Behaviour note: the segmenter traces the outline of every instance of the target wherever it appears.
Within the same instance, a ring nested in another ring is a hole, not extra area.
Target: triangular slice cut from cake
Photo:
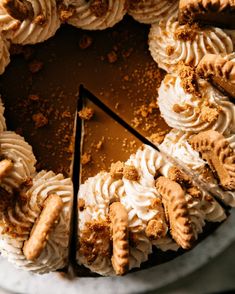
[[[189,177],[167,161],[160,152],[149,146],[145,145],[129,132],[131,127],[125,128],[123,122],[119,125],[114,115],[110,112],[111,116],[95,105],[89,100],[100,101],[89,94],[83,92],[84,103],[79,115],[82,120],[80,182],[77,202],[78,210],[78,235],[77,258],[78,263],[88,268],[93,272],[103,275],[121,275],[135,268],[140,268],[141,264],[149,260],[151,265],[158,263],[158,259],[162,260],[165,251],[176,251],[180,248],[189,249],[194,245],[203,231],[207,221],[220,222],[226,218],[224,210],[216,200],[205,192],[194,186]],[[155,247],[159,249],[157,254],[149,257]],[[168,252],[165,261],[176,255]],[[155,136],[149,139],[153,141],[158,138]]]

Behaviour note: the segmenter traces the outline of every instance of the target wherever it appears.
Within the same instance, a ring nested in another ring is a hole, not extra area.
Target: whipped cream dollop
[[[40,171],[32,180],[32,186],[23,191],[24,196],[17,195],[15,200],[1,216],[2,219],[0,223],[0,253],[16,266],[22,269],[42,274],[60,269],[66,265],[68,256],[68,249],[71,211],[73,198],[73,186],[70,178],[65,179],[62,174],[55,174],[51,171]],[[33,261],[27,261],[22,250],[25,241],[28,239],[32,228],[41,211],[42,206],[47,197],[52,194],[55,194],[61,197],[64,204],[64,206],[58,221],[54,226],[48,237],[46,245],[37,259]]]
[[[195,133],[211,129],[215,130],[223,134],[232,133],[235,129],[235,107],[228,97],[224,95],[216,89],[207,81],[201,79],[197,79],[198,89],[197,93],[188,93],[182,85],[183,81],[176,73],[172,74],[168,74],[163,81],[159,89],[158,105],[162,116],[170,127],[189,132],[195,132]]]
[[[79,212],[78,229],[80,240],[86,237],[85,242],[90,241],[91,243],[94,236],[92,231],[87,235],[86,233],[88,224],[91,224],[95,222],[101,222],[108,223],[108,213],[110,204],[115,201],[120,201],[125,207],[128,213],[129,231],[133,238],[134,245],[130,243],[130,260],[129,269],[140,266],[140,264],[148,259],[148,255],[152,252],[152,246],[150,240],[145,236],[144,229],[146,226],[147,220],[143,221],[137,217],[131,206],[128,204],[126,187],[122,179],[113,179],[110,174],[106,172],[102,172],[93,177],[88,179],[85,183],[81,185],[78,195],[78,202],[84,201],[84,208]],[[102,248],[98,254],[89,262],[89,256],[84,255],[78,250],[77,255],[77,259],[79,263],[84,265],[89,268],[89,269],[102,275],[114,275],[114,271],[111,262],[111,256],[107,254],[103,256],[101,252],[105,252],[109,251],[110,241],[111,240],[103,238],[98,243],[102,242],[103,244]],[[150,213],[148,217],[151,217],[157,213],[155,210],[154,214]],[[96,241],[95,246],[99,246]]]
[[[3,158],[11,160],[13,164],[13,167],[1,181],[0,186],[5,189],[10,193],[15,189],[19,188],[21,184],[25,182],[31,178],[35,172],[36,159],[33,153],[32,147],[25,141],[23,137],[19,135],[14,132],[9,131],[5,131],[0,133],[0,151]]]
[[[0,36],[0,75],[4,73],[6,67],[10,62],[10,55],[9,51],[10,43],[6,40],[4,36]],[[2,119],[1,121],[0,119],[0,129],[1,127]]]
[[[164,18],[168,18],[168,17],[176,12],[178,8],[179,2],[178,0],[171,0],[173,1],[165,0],[160,1],[158,0],[142,0],[138,1],[130,1],[128,12],[133,18],[139,22],[147,24],[150,24],[158,22]]]
[[[59,16],[56,0],[22,0],[24,1],[15,0],[15,5],[14,12],[16,9],[17,13],[12,13],[11,9],[5,7],[1,1],[0,4],[0,28],[4,36],[8,39],[13,43],[18,44],[33,44],[37,43],[42,42],[53,36],[57,30],[60,26],[61,22]],[[22,14],[22,6],[27,13]],[[20,6],[19,1],[21,4]]]
[[[168,72],[173,72],[176,66],[179,62],[183,62],[188,65],[197,66],[204,55],[208,53],[215,54],[229,54],[233,52],[235,36],[228,31],[214,27],[200,27],[185,25],[180,25],[178,21],[178,14],[176,13],[167,19],[164,19],[152,25],[149,34],[149,48],[153,59],[157,62],[160,67]]]
[[[63,2],[65,6],[65,12],[67,7],[68,12],[71,12],[71,14],[67,21],[70,24],[82,29],[91,30],[102,30],[113,26],[117,23],[122,20],[127,11],[127,0],[118,0],[120,1],[112,0],[103,1],[97,0],[98,1],[90,0],[89,1],[83,0],[67,0]]]

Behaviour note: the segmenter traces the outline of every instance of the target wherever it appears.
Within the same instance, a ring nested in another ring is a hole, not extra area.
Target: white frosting
[[[3,104],[1,98],[0,100],[0,133],[6,130],[6,123],[4,115],[5,108]]]
[[[33,179],[33,184],[31,188],[25,191],[27,198],[31,200],[23,205],[16,201],[15,206],[8,209],[7,212],[3,214],[3,221],[0,228],[2,232],[7,225],[14,226],[14,231],[19,233],[14,237],[9,234],[0,234],[0,253],[17,267],[30,271],[40,273],[45,273],[63,268],[66,264],[68,256],[68,248],[70,224],[70,219],[73,197],[73,187],[71,179],[64,179],[62,174],[55,175],[53,172],[40,171]],[[36,219],[39,215],[41,210],[40,208],[47,197],[52,194],[56,194],[63,200],[64,206],[59,219],[49,235],[46,245],[39,257],[34,261],[27,261],[22,250],[24,241],[28,239],[31,229]]]
[[[161,148],[170,155],[174,158],[175,158],[184,162],[190,169],[200,171],[198,170],[203,170],[205,167],[206,162],[202,159],[200,157],[197,151],[194,150],[188,142],[189,136],[191,136],[187,133],[173,129],[165,136],[164,140],[161,145]]]
[[[198,78],[199,93],[202,95],[199,97],[193,94],[186,93],[181,85],[181,78],[175,74],[169,74],[164,79],[159,89],[158,105],[162,116],[170,127],[189,132],[198,132],[212,129],[225,134],[235,131],[235,107],[228,97],[222,94],[206,81]],[[205,120],[201,111],[201,107],[207,102],[209,102],[210,106],[219,110],[218,118],[210,122]],[[181,107],[186,107],[186,109],[179,112],[174,112],[174,105],[178,105]]]
[[[11,193],[14,188],[18,188],[21,184],[31,177],[35,172],[35,168],[36,160],[33,153],[32,148],[29,144],[25,142],[24,138],[17,134],[9,131],[5,131],[0,133],[0,146],[1,154],[4,158],[9,159],[13,162],[13,167],[7,175],[7,176],[2,179],[0,185]]]
[[[175,12],[176,12],[178,8],[179,2],[178,0],[171,0],[173,1],[165,0],[160,1],[158,0],[145,0],[141,1],[130,1],[130,6],[128,12],[134,19],[142,23],[151,24],[157,22],[158,22],[164,18],[166,19],[167,18]]]
[[[208,53],[221,54],[228,54],[233,52],[234,47],[233,43],[235,39],[234,34],[229,34],[229,32],[219,28],[213,27],[198,28],[193,39],[188,41],[176,39],[176,34],[179,29],[183,29],[186,27],[179,25],[177,12],[169,18],[161,21],[152,25],[149,36],[149,48],[152,56],[159,66],[168,72],[172,72],[177,64],[181,61],[189,65],[197,66],[204,55]]]
[[[96,15],[95,14],[90,7],[91,5],[91,1],[81,0],[68,0],[64,3],[74,8],[75,10],[72,17],[68,18],[68,23],[75,26],[79,28],[90,30],[102,30],[113,26],[117,23],[122,20],[122,19],[126,13],[127,9],[127,5],[126,0],[121,0],[117,1],[113,0],[108,0],[108,6],[107,10],[105,14],[100,16]]]
[[[0,36],[0,75],[4,73],[6,67],[10,62],[10,55],[9,51],[10,43],[2,36]],[[2,123],[2,120],[0,120],[0,123]],[[1,124],[0,126],[1,128]]]
[[[2,5],[0,2],[0,27],[7,39],[10,39],[13,43],[20,44],[33,44],[37,43],[42,42],[53,36],[59,27],[61,23],[59,17],[56,0],[28,0],[32,5],[34,14],[33,19],[28,18],[22,21],[22,22],[13,18]],[[36,21],[41,17],[42,19],[42,23]]]

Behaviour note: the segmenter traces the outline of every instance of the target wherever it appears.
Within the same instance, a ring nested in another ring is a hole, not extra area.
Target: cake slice
[[[82,126],[80,152],[81,156],[80,165],[80,191],[78,195],[78,220],[79,232],[83,231],[83,238],[79,234],[78,244],[79,248],[77,257],[80,264],[88,265],[93,259],[97,261],[90,268],[95,268],[95,272],[106,274],[110,273],[112,270],[111,266],[107,266],[107,269],[101,267],[105,265],[102,261],[100,265],[97,259],[103,258],[96,255],[101,251],[105,254],[110,254],[109,239],[109,230],[103,214],[103,219],[98,217],[94,223],[91,222],[89,230],[84,228],[84,224],[80,217],[84,209],[85,201],[91,201],[92,206],[92,190],[86,188],[89,181],[99,195],[104,184],[104,191],[108,202],[109,194],[109,189],[118,189],[118,182],[112,186],[112,177],[108,174],[111,164],[118,162],[125,161],[129,158],[130,154],[136,151],[142,143],[138,140],[86,97],[86,93],[83,91],[83,104],[78,114],[81,120]],[[92,252],[92,240],[89,241],[85,240],[85,236],[89,238],[92,229],[95,229],[94,238],[101,238],[100,231],[106,248],[100,247],[97,252]],[[78,268],[78,275],[88,275],[87,271]],[[97,208],[94,202],[94,210],[99,209]],[[86,220],[89,221],[88,215]],[[106,261],[111,263],[111,260]],[[99,181],[99,174],[101,178]],[[103,209],[107,212],[107,209]]]
[[[77,259],[78,263],[101,275],[121,275],[134,268],[139,268],[143,262],[147,261],[154,247],[164,251],[176,251],[181,247],[185,249],[191,248],[204,230],[207,221],[220,222],[226,218],[223,208],[206,192],[195,187],[189,177],[185,175],[180,170],[164,159],[162,155],[152,147],[143,144],[140,140],[134,148],[139,150],[126,152],[120,145],[122,141],[113,127],[118,128],[122,135],[127,131],[124,127],[125,123],[116,124],[121,120],[108,109],[104,111],[93,104],[89,99],[96,101],[96,105],[103,105],[88,93],[82,109],[78,114],[83,121],[83,130],[81,140],[81,156],[80,179],[81,183],[78,194],[78,236]],[[120,212],[124,209],[122,213],[122,224],[120,230],[120,235],[113,235],[113,221],[109,213],[113,202],[120,203]],[[102,158],[96,158],[97,146],[102,146]],[[104,138],[99,145],[93,141],[98,135],[102,137],[105,132]],[[128,216],[128,226],[124,228],[126,212]],[[103,169],[100,164],[103,159],[106,165]],[[118,137],[117,146],[112,143]],[[117,249],[120,254],[117,260]],[[134,137],[128,133],[128,138]],[[109,150],[108,145],[114,146]],[[127,129],[132,130],[127,125]],[[168,257],[172,255],[168,253]]]

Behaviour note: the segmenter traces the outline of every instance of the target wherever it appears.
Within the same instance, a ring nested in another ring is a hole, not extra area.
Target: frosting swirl
[[[235,130],[235,107],[228,97],[222,94],[206,81],[198,78],[198,84],[199,92],[201,97],[199,97],[193,93],[186,93],[183,87],[181,78],[175,74],[169,74],[164,79],[159,89],[158,103],[161,113],[167,124],[173,128],[189,132],[198,132],[212,129],[225,134]],[[181,110],[174,110],[176,105]],[[212,111],[213,116],[209,116]]]
[[[170,0],[165,0],[161,1],[157,0],[152,1],[152,0],[139,0],[135,1],[130,1],[130,6],[128,12],[134,19],[142,23],[150,24],[158,22],[164,18],[167,18],[175,12],[178,8],[178,0],[168,1]]]
[[[1,2],[0,7],[0,27],[2,31],[6,38],[11,40],[12,43],[19,44],[33,44],[37,43],[42,42],[53,36],[59,27],[61,23],[59,17],[56,0],[27,0],[31,10],[28,16],[20,20],[15,18],[12,13],[5,8]]]
[[[9,159],[13,162],[13,167],[9,173],[1,180],[1,186],[5,189],[11,193],[13,189],[17,188],[24,182],[30,178],[35,172],[35,168],[36,160],[33,153],[32,148],[27,142],[25,142],[24,138],[17,134],[13,132],[9,131],[5,131],[0,134],[0,141],[1,153],[4,158]]]
[[[135,245],[130,244],[130,269],[134,267],[139,267],[141,263],[147,260],[148,254],[150,254],[152,249],[151,243],[145,235],[144,230],[148,220],[155,216],[159,212],[155,209],[150,209],[151,204],[149,201],[154,197],[157,197],[150,191],[151,199],[148,199],[148,194],[146,203],[151,211],[149,214],[143,215],[143,219],[137,217],[137,210],[133,209],[132,204],[136,200],[130,201],[127,195],[130,188],[130,183],[125,184],[125,180],[116,180],[111,177],[109,173],[103,171],[94,177],[90,178],[82,185],[80,187],[78,195],[78,201],[84,201],[84,208],[79,214],[79,218],[78,223],[80,240],[85,234],[87,241],[92,240],[93,233],[89,232],[87,237],[86,230],[87,224],[91,224],[97,221],[101,221],[108,222],[108,217],[109,205],[116,200],[120,200],[127,210],[128,214],[128,225],[130,233],[133,237]],[[90,263],[87,257],[78,251],[77,254],[77,259],[80,264],[83,264],[92,270],[102,275],[110,275],[114,274],[111,263],[111,256],[101,256],[99,253]],[[102,240],[106,248],[102,248],[102,252],[107,250],[108,242],[104,243],[104,237]],[[138,211],[142,211],[140,207]],[[137,193],[134,190],[133,193]],[[142,208],[145,210],[148,208]]]
[[[68,23],[75,26],[79,28],[90,30],[102,30],[113,26],[117,23],[122,20],[122,19],[126,13],[127,9],[127,4],[126,0],[118,0],[120,1],[110,0],[105,1],[97,0],[88,0],[90,1],[82,0],[69,0],[65,2],[65,6],[72,11],[72,15],[67,19]]]
[[[197,66],[204,55],[208,53],[221,54],[228,54],[233,52],[234,46],[233,44],[234,40],[234,35],[226,31],[219,28],[211,27],[200,28],[186,25],[179,25],[177,12],[166,20],[162,20],[158,23],[152,25],[149,36],[149,48],[152,56],[159,66],[168,72],[174,71],[175,67],[180,61],[192,66]]]
[[[14,263],[17,267],[34,272],[41,273],[45,273],[63,268],[66,264],[68,253],[68,248],[70,224],[70,217],[73,194],[73,186],[70,178],[64,179],[62,174],[55,175],[53,172],[40,171],[33,179],[32,185],[29,189],[24,191],[27,200],[22,200],[20,195],[17,197],[15,203],[6,210],[3,214],[0,229],[1,233],[0,238],[0,251],[10,262]],[[39,257],[34,261],[27,261],[22,250],[24,243],[28,238],[34,223],[39,215],[40,214],[42,205],[45,200],[50,194],[56,194],[62,198],[64,205],[62,212],[58,221],[49,235],[46,245]]]

